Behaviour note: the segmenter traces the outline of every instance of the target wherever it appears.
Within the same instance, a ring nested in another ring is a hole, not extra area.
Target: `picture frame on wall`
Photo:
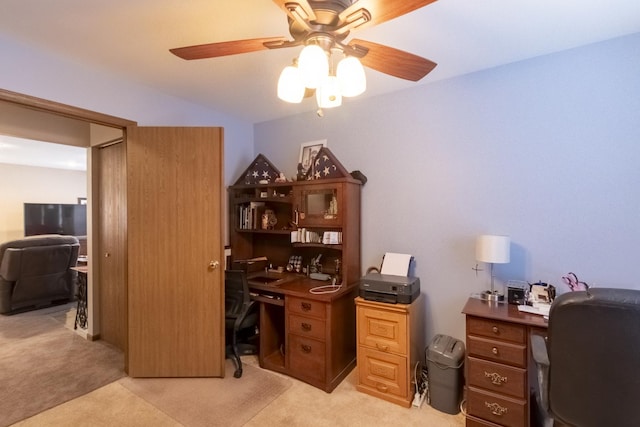
[[[298,177],[306,176],[311,168],[318,152],[321,148],[327,146],[327,140],[319,140],[303,143],[301,144],[300,149],[298,167]]]

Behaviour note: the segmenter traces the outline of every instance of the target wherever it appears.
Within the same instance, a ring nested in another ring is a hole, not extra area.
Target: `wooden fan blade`
[[[339,14],[339,22],[344,23],[350,21],[349,16],[357,12],[361,9],[367,9],[371,16],[371,19],[356,27],[359,29],[379,24],[393,19],[406,14],[436,1],[437,0],[358,0]]]
[[[413,81],[417,81],[421,79],[435,68],[437,64],[429,60],[410,53],[386,46],[364,40],[352,39],[348,46],[359,46],[369,50],[360,60],[363,65],[386,74],[400,78]]]
[[[185,47],[170,49],[170,52],[183,59],[188,60],[200,59],[218,57],[251,52],[274,48],[280,43],[284,44],[287,43],[287,39],[283,37],[274,37],[270,38],[261,38],[241,40],[213,43]],[[267,46],[264,44],[270,44],[273,46]]]

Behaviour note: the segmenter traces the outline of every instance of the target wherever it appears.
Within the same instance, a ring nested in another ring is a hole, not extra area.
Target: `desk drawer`
[[[407,354],[407,318],[406,314],[376,308],[358,307],[357,311],[358,333],[358,340],[359,344],[384,352],[405,355]]]
[[[467,316],[467,334],[472,335],[480,336],[492,339],[496,339],[521,344],[526,344],[526,330],[524,326],[490,319]]]
[[[291,332],[303,336],[310,337],[325,341],[325,321],[308,317],[290,314],[289,317],[289,332]]]
[[[467,349],[469,355],[491,360],[495,362],[504,363],[523,368],[526,368],[527,358],[527,347],[524,345],[513,344],[494,340],[490,340],[471,336],[467,336]]]
[[[467,410],[469,415],[493,422],[508,427],[518,427],[528,425],[527,420],[527,407],[526,400],[513,399],[480,390],[473,387],[469,387],[467,393]]]
[[[311,378],[320,381],[325,381],[325,343],[320,341],[299,336],[295,334],[288,334],[288,350],[287,355],[291,372],[299,376]]]
[[[301,314],[307,316],[312,316],[324,319],[326,318],[326,304],[322,302],[315,301],[301,298],[293,297],[286,297],[286,308],[292,313],[296,313]]]
[[[526,398],[526,386],[527,372],[525,369],[517,368],[470,357],[467,359],[468,367],[468,381],[469,385],[481,388],[498,393],[505,394],[522,399]]]

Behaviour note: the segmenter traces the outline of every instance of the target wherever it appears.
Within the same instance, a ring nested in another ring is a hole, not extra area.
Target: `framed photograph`
[[[311,167],[320,148],[327,146],[327,140],[319,140],[310,142],[302,143],[300,147],[299,161],[299,165],[298,176],[305,176]]]

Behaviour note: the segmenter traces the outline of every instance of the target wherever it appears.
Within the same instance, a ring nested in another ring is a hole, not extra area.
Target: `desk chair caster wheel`
[[[235,370],[234,374],[233,374],[235,378],[240,378],[242,375],[242,368],[239,368]]]

